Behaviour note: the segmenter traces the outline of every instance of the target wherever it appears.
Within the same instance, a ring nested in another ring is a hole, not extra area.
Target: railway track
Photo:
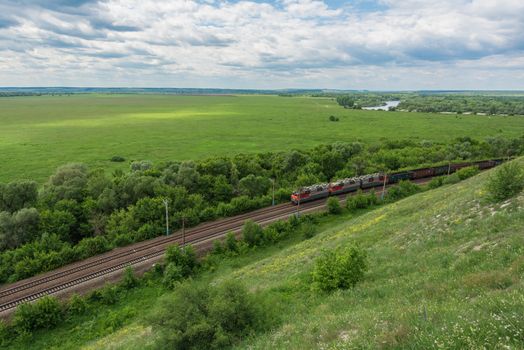
[[[209,223],[205,223],[191,229],[186,230],[185,237],[180,232],[131,245],[127,247],[118,248],[110,252],[75,263],[69,265],[48,273],[17,282],[0,289],[0,315],[4,316],[12,312],[21,303],[34,301],[45,295],[60,295],[67,291],[84,291],[90,288],[83,288],[89,283],[100,279],[104,284],[105,277],[119,275],[127,266],[140,267],[149,266],[161,260],[167,247],[175,243],[182,244],[192,244],[201,253],[211,248],[214,240],[224,237],[227,232],[231,231],[238,235],[246,219],[251,219],[264,227],[274,221],[288,218],[296,213],[297,207],[288,203],[260,209],[247,213]],[[321,210],[325,207],[326,199],[300,204],[300,212],[307,213]],[[337,196],[343,201],[354,192]],[[430,178],[414,181],[420,183],[428,182]],[[376,194],[381,195],[381,189]]]

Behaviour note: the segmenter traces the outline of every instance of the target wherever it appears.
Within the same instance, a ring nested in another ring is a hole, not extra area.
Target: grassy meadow
[[[14,97],[0,99],[0,158],[3,166],[0,175],[0,183],[23,178],[43,182],[58,166],[72,162],[84,162],[93,167],[103,167],[109,170],[127,167],[132,160],[145,160],[158,161],[195,159],[246,152],[276,151],[297,148],[309,148],[321,143],[359,140],[371,142],[383,139],[446,140],[460,136],[483,138],[489,136],[521,136],[524,132],[524,120],[520,117],[461,116],[436,114],[349,110],[342,109],[333,99],[300,97],[254,96],[104,95],[86,94],[87,95]],[[110,163],[110,158],[117,155],[127,158],[125,163]],[[340,122],[329,122],[329,115],[339,116]]]
[[[204,273],[193,282],[215,285],[229,279],[240,280],[253,292],[270,303],[273,323],[269,332],[254,335],[238,345],[239,349],[517,349],[524,347],[524,258],[524,193],[502,203],[490,205],[485,199],[487,194],[484,186],[489,171],[457,184],[421,193],[392,204],[353,214],[348,213],[323,218],[313,238],[304,240],[299,236],[270,247],[257,250],[247,255],[225,260],[216,270]],[[109,307],[103,306],[89,314],[74,319],[54,330],[38,332],[33,338],[22,339],[12,346],[30,349],[48,348],[131,349],[153,348],[157,334],[149,325],[142,309],[154,310],[162,293],[158,284],[152,284],[133,290],[117,304]],[[356,243],[367,251],[369,269],[364,280],[353,289],[326,294],[312,291],[310,273],[320,251]]]

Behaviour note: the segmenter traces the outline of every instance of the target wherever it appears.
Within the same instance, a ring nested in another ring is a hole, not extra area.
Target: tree
[[[198,184],[200,176],[199,172],[197,170],[195,162],[183,162],[180,166],[178,171],[176,183],[184,187],[189,191],[196,191]]]
[[[338,215],[336,214],[340,214],[342,211],[338,198],[334,197],[330,197],[327,201],[327,209],[328,213]]]
[[[316,259],[314,268],[312,274],[314,288],[327,292],[339,289],[346,289],[354,286],[363,279],[365,272],[367,268],[366,255],[365,251],[354,245],[343,248],[339,248],[336,250],[324,250],[321,255]]]
[[[86,187],[88,179],[88,170],[87,166],[83,164],[73,163],[58,168],[54,175],[51,176],[49,180],[44,186],[43,195],[46,202],[53,204],[63,199],[70,199],[78,201],[82,201],[86,194]]]
[[[510,198],[523,190],[524,186],[524,169],[521,164],[514,161],[501,166],[489,177],[486,188],[492,201],[497,202]]]
[[[9,248],[13,248],[30,241],[36,238],[38,234],[39,214],[35,208],[24,208],[12,214],[5,212],[0,213],[0,246],[2,249]]]
[[[252,198],[255,197],[265,195],[268,191],[271,186],[271,181],[267,178],[261,176],[257,176],[250,174],[240,180],[239,184],[239,188],[241,193],[247,195]]]
[[[247,220],[244,225],[242,232],[244,241],[251,247],[256,246],[262,243],[263,239],[263,231],[260,225],[259,225],[252,220]]]
[[[34,206],[36,203],[38,195],[36,182],[23,180],[21,181],[15,181],[5,185],[0,183],[0,211],[14,212],[23,208]]]

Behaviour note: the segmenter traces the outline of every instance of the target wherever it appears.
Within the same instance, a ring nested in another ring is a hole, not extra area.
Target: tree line
[[[109,175],[104,169],[91,169],[83,164],[70,164],[59,167],[42,187],[33,181],[20,180],[0,185],[0,283],[11,282],[62,266],[67,263],[92,256],[114,248],[165,234],[164,199],[169,203],[169,223],[172,230],[196,225],[201,222],[234,215],[272,204],[273,191],[276,202],[288,201],[291,191],[301,186],[380,171],[391,171],[456,160],[477,159],[512,156],[524,153],[524,137],[514,139],[490,138],[481,141],[465,137],[446,143],[437,143],[430,141],[384,141],[368,145],[358,142],[324,144],[309,150],[295,150],[283,152],[235,155],[231,157],[218,157],[195,161],[153,163],[146,161],[136,161],[131,163],[128,171],[118,170]]]

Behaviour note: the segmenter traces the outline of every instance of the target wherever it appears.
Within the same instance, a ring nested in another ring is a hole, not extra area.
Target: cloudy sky
[[[220,1],[212,0],[192,1],[176,0],[0,0],[0,86],[87,86],[269,88],[409,89],[524,89],[524,0],[331,0]]]

